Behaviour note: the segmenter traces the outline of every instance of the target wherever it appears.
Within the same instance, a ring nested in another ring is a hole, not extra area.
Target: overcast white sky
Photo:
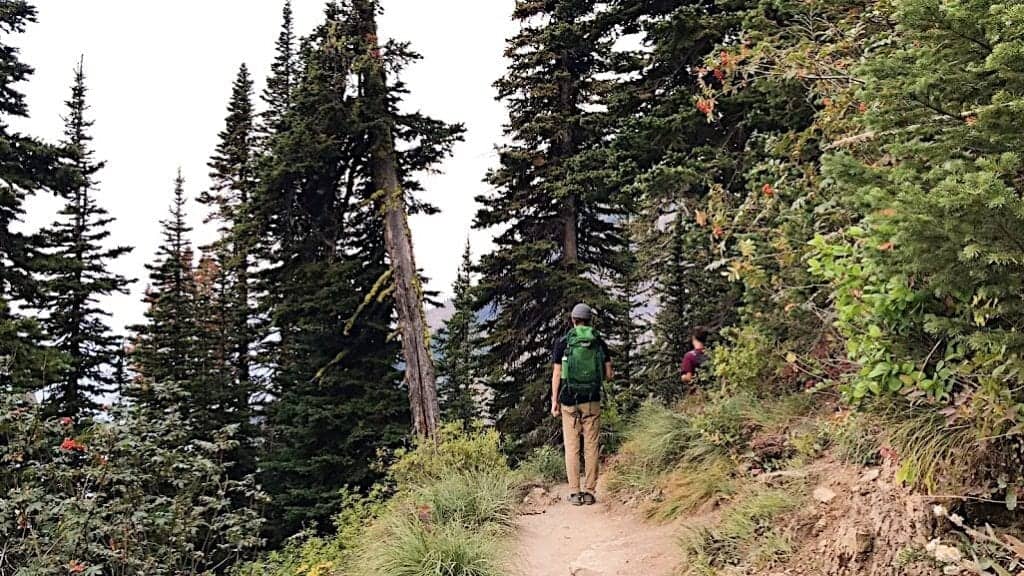
[[[191,199],[208,185],[207,162],[223,123],[230,86],[239,65],[245,61],[256,79],[258,95],[274,55],[274,43],[279,31],[282,0],[179,0],[172,2],[129,0],[35,0],[40,20],[14,43],[22,48],[22,59],[37,69],[30,82],[22,87],[29,100],[31,119],[15,126],[31,135],[54,141],[61,135],[63,107],[76,62],[84,54],[97,156],[109,163],[100,176],[100,201],[116,219],[112,241],[136,249],[116,263],[117,271],[138,279],[131,295],[110,301],[117,328],[142,319],[141,295],[146,283],[144,265],[152,256],[160,239],[158,221],[166,215],[176,169],[182,167]],[[449,292],[476,207],[473,198],[486,189],[481,179],[497,159],[493,144],[499,141],[506,112],[490,84],[504,73],[503,43],[516,29],[510,18],[514,0],[383,0],[381,35],[409,41],[425,58],[403,75],[412,92],[405,105],[447,121],[465,123],[469,132],[439,175],[425,178],[428,197],[444,211],[437,216],[415,218],[412,225],[418,262],[430,279],[428,288]],[[320,0],[293,0],[297,34],[304,35],[320,20],[323,4]],[[29,224],[50,222],[57,207],[53,199],[35,198],[29,205]],[[201,205],[189,203],[198,245],[210,238],[202,225]],[[471,234],[476,255],[489,248],[489,235]]]

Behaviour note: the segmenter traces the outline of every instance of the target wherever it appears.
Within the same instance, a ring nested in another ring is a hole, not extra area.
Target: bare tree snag
[[[394,296],[404,357],[406,364],[405,370],[414,430],[418,436],[433,438],[436,434],[441,419],[437,395],[435,369],[428,345],[429,331],[424,315],[422,287],[416,267],[404,196],[398,178],[394,136],[391,124],[385,71],[377,39],[376,6],[371,0],[362,0],[358,4],[368,50],[367,62],[362,71],[365,100],[371,118],[376,119],[371,129],[372,145],[371,151],[372,177],[380,209],[384,217],[386,248],[391,264],[394,287]]]

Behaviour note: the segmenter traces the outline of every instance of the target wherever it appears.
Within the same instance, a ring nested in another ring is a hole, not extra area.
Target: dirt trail
[[[597,505],[576,507],[567,504],[568,489],[564,484],[551,492],[559,498],[542,513],[522,516],[519,522],[518,539],[513,572],[516,576],[672,576],[678,565],[678,546],[675,526],[646,523],[628,511],[605,503],[600,493]]]

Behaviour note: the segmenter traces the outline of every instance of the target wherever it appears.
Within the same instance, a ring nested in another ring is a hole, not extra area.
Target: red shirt
[[[692,350],[684,355],[681,364],[681,374],[693,374],[704,364],[707,358],[703,350]]]

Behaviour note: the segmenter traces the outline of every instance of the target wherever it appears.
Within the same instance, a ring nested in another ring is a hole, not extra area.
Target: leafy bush
[[[259,548],[261,519],[256,509],[264,499],[251,478],[231,480],[225,459],[237,446],[228,429],[210,441],[190,440],[190,427],[174,413],[162,413],[156,418],[137,407],[119,406],[107,415],[110,421],[88,425],[77,434],[70,419],[45,419],[36,405],[6,399],[0,407],[0,536],[5,551],[0,557],[0,574],[130,573],[159,576],[215,570],[251,555]]]
[[[425,485],[457,473],[485,473],[497,470],[508,470],[508,461],[501,451],[499,434],[496,430],[479,428],[467,432],[458,424],[447,424],[441,429],[439,441],[419,439],[411,451],[400,451],[396,454],[397,460],[390,469],[391,478],[399,487],[409,487]]]
[[[751,393],[760,393],[770,389],[782,364],[772,338],[768,333],[755,324],[748,324],[741,328],[726,330],[725,335],[729,344],[715,348],[712,358],[714,372],[723,388]]]

